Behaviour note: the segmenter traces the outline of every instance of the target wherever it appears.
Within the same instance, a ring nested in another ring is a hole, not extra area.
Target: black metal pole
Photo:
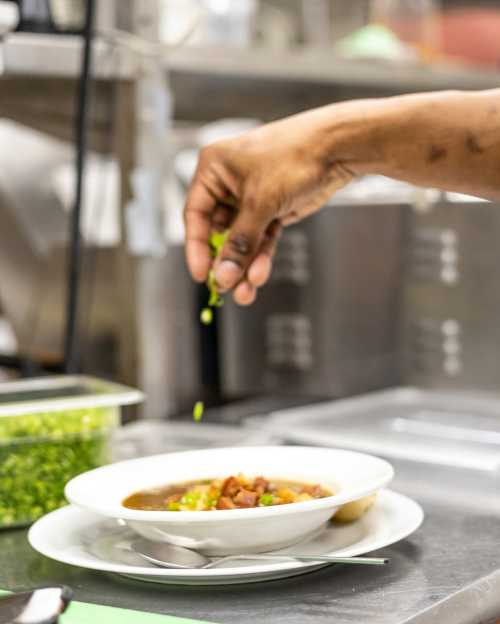
[[[83,182],[87,144],[88,113],[89,95],[91,79],[91,54],[95,0],[87,0],[83,36],[84,41],[80,76],[79,80],[75,132],[76,154],[75,169],[76,173],[75,196],[75,201],[70,221],[67,279],[66,319],[64,347],[64,369],[66,373],[73,373],[78,372],[78,320],[82,251],[82,245],[80,228],[83,192]]]

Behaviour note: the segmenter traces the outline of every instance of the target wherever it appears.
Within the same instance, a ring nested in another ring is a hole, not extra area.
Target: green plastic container
[[[121,406],[140,402],[143,396],[139,391],[115,384],[88,377],[78,376],[63,376],[11,382],[0,384],[0,528],[27,526],[43,515],[66,504],[64,496],[64,485],[74,476],[107,463],[111,462],[111,434],[120,425]]]

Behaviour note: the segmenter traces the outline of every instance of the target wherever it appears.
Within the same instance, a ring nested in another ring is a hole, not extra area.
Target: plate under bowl
[[[123,575],[153,583],[193,585],[222,585],[259,582],[302,574],[326,565],[313,562],[283,561],[257,561],[227,562],[215,568],[182,570],[162,568],[149,564],[129,549],[130,542],[135,539],[135,533],[115,521],[92,514],[73,506],[69,506],[44,516],[31,527],[28,538],[33,548],[40,553],[56,561],[92,570]],[[389,490],[381,490],[374,506],[358,521],[347,524],[329,524],[314,537],[282,552],[299,552],[312,555],[353,556],[363,555],[386,547],[408,536],[420,526],[424,512],[416,502],[402,495]],[[392,566],[404,551],[390,550],[377,554],[390,557]],[[374,579],[380,574],[379,569],[373,569]]]

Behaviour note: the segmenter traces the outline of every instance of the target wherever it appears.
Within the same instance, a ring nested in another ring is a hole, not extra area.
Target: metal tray
[[[232,426],[208,423],[204,422],[200,423],[159,421],[151,419],[128,424],[116,432],[113,442],[114,451],[113,456],[115,461],[169,452],[209,448],[236,446],[259,446],[274,443],[273,437],[270,432],[242,426]]]
[[[390,457],[493,472],[500,472],[500,395],[483,393],[429,391],[410,387],[402,387],[360,396],[272,413],[264,426],[285,442],[329,446],[336,446],[376,453]]]

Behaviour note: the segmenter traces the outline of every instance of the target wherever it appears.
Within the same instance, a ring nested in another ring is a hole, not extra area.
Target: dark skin
[[[205,281],[212,266],[208,243],[210,231],[231,228],[229,237],[213,268],[221,291],[232,289],[235,302],[247,306],[255,300],[258,288],[265,284],[271,273],[273,256],[282,228],[297,222],[319,210],[331,195],[358,176],[366,174],[380,174],[418,185],[465,193],[500,201],[500,89],[481,92],[445,92],[346,102],[313,110],[266,125],[235,138],[213,144],[202,151],[185,207],[186,243],[187,262],[193,278],[200,282]]]

